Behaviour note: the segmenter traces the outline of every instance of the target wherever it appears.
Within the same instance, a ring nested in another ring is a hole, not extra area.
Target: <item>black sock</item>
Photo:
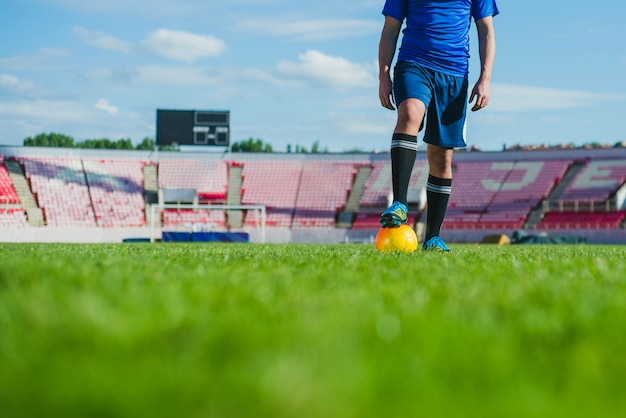
[[[407,196],[408,192],[408,187],[413,167],[415,163],[417,150],[417,136],[399,133],[395,133],[392,137],[391,150],[390,150],[392,166],[392,180],[394,201],[398,201],[406,205],[408,202]]]
[[[440,234],[441,227],[444,220],[449,198],[451,191],[452,179],[443,179],[430,175],[429,176],[427,186],[427,220],[425,241]]]

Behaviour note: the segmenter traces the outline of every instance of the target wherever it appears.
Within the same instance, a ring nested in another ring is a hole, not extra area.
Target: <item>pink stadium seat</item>
[[[361,211],[355,216],[353,229],[378,229],[380,214],[387,206],[391,188],[391,166],[389,158],[356,161],[318,158],[257,160],[232,163],[242,168],[241,203],[246,204],[261,204],[267,207],[267,225],[291,228],[335,228],[337,213],[344,209],[360,165],[372,166],[372,171],[364,186],[364,192],[360,202]],[[143,168],[147,161],[125,158],[19,157],[32,192],[43,211],[47,224],[53,226],[141,227],[146,225],[143,180]],[[522,229],[529,214],[540,205],[563,179],[573,159],[557,159],[512,161],[468,160],[454,163],[453,185],[444,226],[448,229]],[[228,189],[228,162],[221,160],[181,159],[163,159],[158,165],[158,184],[161,189],[195,189],[199,199],[224,204]],[[607,203],[595,209],[608,207],[608,200],[626,181],[626,162],[614,158],[588,161],[563,191],[562,198],[566,201]],[[538,228],[618,228],[625,217],[623,212],[583,212],[577,211],[548,212]],[[18,206],[20,202],[4,162],[4,156],[0,155],[0,203],[2,222],[23,225],[26,215]],[[192,226],[225,226],[225,211],[166,210],[162,216],[164,225]],[[428,174],[427,160],[416,160],[409,187],[409,196],[424,192]],[[259,222],[251,211],[244,219],[244,225],[254,226]]]
[[[143,167],[146,163],[145,161],[130,159],[84,159],[83,163],[93,207],[98,225],[106,227],[127,227],[142,226],[146,225],[143,179]]]
[[[266,222],[268,226],[283,227],[291,227],[293,215],[302,173],[302,162],[298,161],[247,161],[242,163],[242,204],[251,205],[255,204],[266,205],[267,214]],[[248,213],[245,219],[245,224],[254,225],[258,222],[252,213]]]
[[[226,199],[226,195],[228,187],[228,169],[227,162],[220,160],[173,159],[164,159],[159,162],[158,167],[158,180],[160,189],[195,189],[200,201],[216,203],[224,203]]]
[[[79,158],[65,157],[20,157],[19,162],[24,165],[26,179],[30,182],[31,190],[35,195],[37,202],[43,211],[48,226],[73,226],[92,227],[97,226],[94,212],[92,206],[82,162]]]
[[[391,191],[392,187],[391,164],[389,159],[377,160],[372,163],[373,169],[366,183],[364,192],[360,202],[360,207],[367,208],[386,209],[388,205],[388,197]],[[418,192],[425,187],[428,176],[428,166],[426,160],[417,160],[413,169],[409,185],[409,193],[416,191]]]
[[[623,185],[626,179],[626,161],[619,159],[609,160],[589,160],[563,192],[560,199],[565,202],[602,202],[609,198],[610,195]]]
[[[0,204],[19,204],[20,200],[18,195],[14,187],[13,182],[4,164],[4,156],[0,154]]]
[[[452,193],[449,202],[445,220],[443,225],[443,229],[473,229],[478,227],[478,223],[498,191],[513,168],[514,162],[470,161],[472,162],[459,162],[454,164]]]
[[[617,228],[624,219],[626,215],[626,211],[597,212],[583,211],[553,211],[547,212],[537,228],[540,229],[612,229]]]
[[[18,208],[0,208],[0,227],[24,227],[28,226],[27,218],[24,209]]]
[[[297,197],[292,228],[321,227],[332,228],[335,224],[335,217],[338,211],[345,206],[355,176],[358,170],[358,165],[352,162],[332,161],[306,161],[303,166],[303,170]]]
[[[367,213],[361,212],[357,214],[352,225],[352,229],[358,230],[363,229],[375,229],[380,228],[380,223],[379,221],[380,213]]]
[[[162,222],[164,226],[179,226],[186,227],[190,230],[205,229],[212,226],[215,227],[224,228],[226,223],[225,220],[225,210],[212,210],[208,211],[204,210],[182,209],[165,209],[162,214]]]
[[[547,161],[492,161],[460,162],[455,164],[452,192],[444,225],[445,229],[517,229],[522,228],[529,212],[548,196],[553,187],[559,182],[571,164],[572,160],[549,160]]]
[[[510,169],[505,179],[499,184],[499,188],[493,198],[485,208],[476,227],[484,229],[518,229],[522,228],[527,217],[531,210],[547,197],[553,188],[561,179],[571,164],[572,160],[549,160],[547,161],[526,161],[516,162]],[[497,168],[508,169],[507,165],[492,165],[491,169]],[[483,185],[497,185],[489,182]]]

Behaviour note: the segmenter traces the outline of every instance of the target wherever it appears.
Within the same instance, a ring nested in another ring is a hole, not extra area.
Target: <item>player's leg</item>
[[[418,64],[402,61],[396,65],[394,73],[394,96],[398,110],[397,122],[392,139],[390,152],[391,156],[393,199],[393,204],[381,215],[380,220],[383,227],[397,227],[406,222],[408,216],[407,197],[409,183],[417,152],[417,135],[423,124],[425,112],[431,97],[431,80],[427,79],[429,76]]]
[[[429,175],[426,188],[428,206],[424,249],[439,249],[445,251],[449,251],[447,247],[439,237],[441,228],[445,217],[452,186],[452,163],[453,149],[437,146],[429,143],[427,149],[427,154],[429,165]]]
[[[391,157],[392,177],[393,203],[381,216],[381,223],[383,227],[396,227],[407,221],[408,213],[408,187],[417,152],[417,133],[424,118],[425,106],[419,99],[405,99],[398,107],[398,121],[392,139],[390,153]]]
[[[467,103],[467,79],[436,72],[435,77],[437,94],[433,98],[428,109],[427,124],[424,140],[428,144],[427,153],[429,164],[429,176],[427,184],[427,220],[425,240],[422,249],[431,250],[449,251],[448,247],[439,237],[452,189],[452,160],[454,148],[465,147],[465,122]]]

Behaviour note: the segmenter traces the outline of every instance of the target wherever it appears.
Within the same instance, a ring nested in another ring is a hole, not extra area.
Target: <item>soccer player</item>
[[[393,203],[379,218],[383,228],[396,227],[407,221],[407,201],[408,185],[416,157],[418,132],[426,126],[423,139],[427,144],[427,156],[429,164],[429,177],[427,183],[427,222],[423,250],[450,251],[439,236],[452,187],[452,158],[454,148],[465,148],[465,124],[467,104],[475,101],[471,110],[476,111],[488,105],[490,94],[490,82],[495,55],[495,35],[492,18],[499,13],[495,0],[386,0],[383,10],[385,21],[379,45],[379,99],[384,108],[397,111],[397,120],[391,143]],[[469,33],[473,18],[477,29],[481,68],[479,77],[468,100]],[[390,72],[401,28],[406,23],[392,81]]]

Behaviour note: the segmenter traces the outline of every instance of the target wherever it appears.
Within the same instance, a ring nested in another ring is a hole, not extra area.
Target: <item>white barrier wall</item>
[[[121,243],[126,239],[150,239],[150,228],[84,228],[52,227],[34,228],[36,227],[14,228],[1,227],[0,232],[0,242],[13,243]],[[270,244],[283,244],[287,243],[302,244],[373,243],[377,230],[351,230],[326,228],[297,229],[268,227],[266,231],[266,242]],[[545,233],[549,235],[564,236],[586,236],[588,244],[626,244],[626,230],[548,230],[536,231],[526,231],[530,234]],[[511,237],[514,231],[510,230],[442,230],[442,238],[451,243],[478,243],[487,235],[503,234]],[[246,229],[252,243],[260,242],[255,229]],[[157,229],[154,236],[158,241],[161,237],[161,230]]]

